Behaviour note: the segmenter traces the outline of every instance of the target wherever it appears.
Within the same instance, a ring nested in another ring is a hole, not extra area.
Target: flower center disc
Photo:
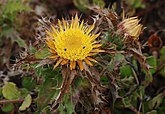
[[[58,34],[56,40],[56,48],[57,54],[65,59],[68,59],[72,61],[80,60],[85,59],[88,55],[92,49],[92,45],[90,37],[84,33],[85,32],[80,29],[70,29],[72,28],[68,29]]]
[[[65,40],[65,45],[66,49],[71,50],[69,51],[74,50],[81,48],[82,42],[82,38],[80,36],[76,36],[74,33],[72,36],[68,36]]]

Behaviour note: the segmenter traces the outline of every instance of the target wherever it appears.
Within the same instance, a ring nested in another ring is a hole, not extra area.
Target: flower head
[[[100,35],[98,34],[92,34],[91,32],[94,28],[94,24],[89,27],[84,25],[84,21],[83,21],[80,23],[78,18],[76,14],[75,18],[72,18],[71,22],[70,23],[62,19],[62,23],[59,19],[58,22],[58,28],[53,26],[51,26],[51,30],[47,31],[47,35],[46,42],[52,55],[48,58],[56,59],[57,60],[55,65],[54,66],[55,69],[58,65],[61,65],[70,64],[70,70],[75,69],[77,63],[81,71],[82,70],[84,69],[83,61],[84,62],[91,66],[93,65],[92,62],[97,62],[95,59],[91,58],[91,56],[104,51],[99,49],[99,48],[101,45],[98,41],[94,40]]]
[[[124,19],[120,24],[119,22],[118,28],[123,30],[126,34],[130,36],[134,39],[138,39],[140,34],[141,34],[141,33],[143,29],[143,27],[140,23],[139,25],[140,20],[136,17],[132,17],[130,18]]]

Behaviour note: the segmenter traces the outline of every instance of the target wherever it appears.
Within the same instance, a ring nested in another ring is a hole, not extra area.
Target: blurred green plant
[[[2,44],[3,39],[11,38],[12,43],[13,42],[17,42],[20,47],[27,47],[27,46],[24,40],[22,40],[19,36],[19,32],[18,34],[17,29],[18,25],[16,24],[16,20],[19,20],[19,18],[17,18],[17,15],[22,12],[24,11],[27,12],[25,11],[29,11],[32,9],[22,1],[20,0],[9,0],[5,3],[2,2],[0,5],[0,40]]]
[[[74,5],[81,11],[83,12],[87,12],[89,7],[94,6],[98,6],[102,8],[106,7],[105,6],[105,4],[104,0],[92,0],[91,2],[88,0],[73,0]]]
[[[145,8],[146,7],[144,3],[143,4],[143,0],[127,0],[126,3],[130,5],[132,7],[136,9],[137,8]]]
[[[19,110],[22,111],[29,107],[32,101],[31,95],[29,93],[28,95],[29,91],[24,88],[18,88],[15,83],[11,82],[9,82],[5,84],[2,88],[2,95],[0,95],[1,96],[2,96],[6,99],[3,101],[4,103],[2,107],[2,111],[6,112],[10,112],[14,110],[15,110],[15,105],[13,104],[18,102],[19,103],[19,102],[22,103],[20,107],[20,104],[18,104],[16,105],[19,106]],[[24,89],[24,92],[21,90]]]

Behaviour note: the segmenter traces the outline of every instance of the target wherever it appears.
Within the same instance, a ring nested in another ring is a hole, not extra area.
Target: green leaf
[[[134,8],[145,8],[146,7],[142,0],[127,0],[126,3]]]
[[[148,114],[157,114],[157,111],[156,110],[152,110],[152,111],[145,113]]]
[[[7,3],[3,5],[2,10],[3,13],[1,14],[3,14],[3,18],[6,19],[8,19],[13,22],[15,17],[17,13],[24,11],[29,11],[32,9],[30,7],[25,5],[21,0],[8,0],[8,2]]]
[[[27,45],[24,40],[19,37],[15,37],[17,38],[13,39],[13,41],[17,42],[20,47],[27,48]]]
[[[161,93],[159,94],[151,100],[150,100],[148,104],[150,109],[154,109],[158,107],[159,107],[159,106],[162,102],[164,97],[164,93]]]
[[[132,99],[128,98],[130,97],[125,97],[127,98],[123,98],[122,101],[124,105],[124,107],[130,107],[132,105],[131,102]]]
[[[165,62],[165,46],[163,46],[163,47],[160,51],[160,60],[163,62]]]
[[[47,58],[50,54],[48,50],[48,48],[45,48],[36,52],[35,53],[35,57],[38,59],[43,59]]]
[[[87,0],[73,0],[74,5],[81,11],[84,12],[88,11],[87,10],[88,5],[89,7],[89,1]]]
[[[23,88],[19,89],[19,90],[21,94],[21,98],[25,98],[30,92],[25,88]]]
[[[61,103],[58,109],[60,113],[67,114],[73,114],[74,112],[74,106],[69,96],[69,94],[65,94],[63,99],[63,103]],[[63,106],[63,104],[64,104],[64,105]]]
[[[134,2],[132,6],[135,8],[145,8],[145,4],[142,3],[142,0],[134,0]]]
[[[23,87],[29,90],[30,90],[34,89],[36,85],[36,81],[31,77],[23,77],[22,83]]]
[[[2,32],[0,32],[0,38],[3,37],[7,38],[11,38],[12,42],[17,42],[20,47],[27,48],[27,45],[24,40],[19,37],[19,33],[17,31],[16,32],[14,28],[10,27],[4,27]]]
[[[111,30],[110,32],[105,32],[104,40],[106,40],[102,42],[105,43],[107,43],[107,41],[113,44],[111,45],[116,48],[118,50],[120,50],[124,48],[125,46],[124,45],[123,38],[116,33],[113,33],[113,36],[112,34]],[[113,31],[113,30],[112,29],[112,31]]]
[[[2,93],[2,88],[0,86],[0,96],[4,95]]]
[[[27,109],[30,105],[32,101],[32,99],[29,93],[26,98],[25,98],[23,103],[22,104],[19,108],[20,111],[26,110],[26,107]]]
[[[110,60],[112,61],[108,64],[109,68],[108,66],[109,70],[113,70],[115,68],[116,64],[119,64],[125,60],[125,59],[124,55],[120,54],[115,54],[115,56]]]
[[[160,72],[160,74],[163,75],[161,76],[165,78],[165,68],[163,68]]]
[[[42,113],[45,114],[51,114],[50,111],[51,113],[51,108],[52,107],[48,106],[46,107],[42,110]]]
[[[89,79],[88,81],[85,77],[84,79],[81,79],[80,82],[79,87],[86,88],[90,87]]]
[[[159,66],[163,65],[165,62],[165,45],[160,51],[160,57],[159,62]],[[165,68],[163,68],[160,72],[160,73],[165,79]]]
[[[0,39],[2,37],[6,37],[7,38],[12,37],[14,32],[14,28],[10,27],[11,28],[7,27],[5,27],[4,26],[3,31],[0,32]]]
[[[105,85],[109,84],[109,80],[106,76],[102,76],[101,75],[100,80],[103,85]]]
[[[106,7],[105,6],[105,4],[104,0],[93,0],[93,3],[98,6],[102,8]]]
[[[11,82],[8,82],[7,84],[3,86],[2,91],[4,97],[9,100],[18,99],[20,98],[20,91],[18,91],[18,88],[17,88],[15,83]]]
[[[14,105],[11,103],[7,103],[9,104],[4,104],[1,109],[2,109],[2,111],[7,113],[12,111],[14,109]]]
[[[146,59],[147,62],[151,67],[150,71],[152,75],[153,74],[154,74],[157,68],[157,58],[155,56],[154,56],[147,57],[147,61]]]
[[[131,65],[122,65],[122,67],[120,67],[120,73],[122,77],[128,77],[132,74],[132,70],[130,66]]]
[[[57,90],[60,90],[55,88],[59,88],[62,82],[62,78],[61,74],[58,69],[54,70],[47,68],[42,68],[39,73],[36,73],[42,75],[42,77],[41,77],[43,81],[38,87],[38,92],[39,90],[38,96],[36,100],[38,109],[36,113],[39,114],[37,113],[41,113],[44,108],[47,107],[49,102],[51,102],[51,101],[54,97],[57,93],[58,94],[59,91]],[[40,68],[39,66],[38,68]]]

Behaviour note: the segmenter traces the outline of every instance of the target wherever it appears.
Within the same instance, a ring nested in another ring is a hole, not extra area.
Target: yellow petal
[[[54,69],[62,62],[62,58],[61,58],[55,63],[57,64],[55,64],[53,69]]]
[[[72,16],[71,25],[70,23],[70,28],[73,28],[74,20]]]
[[[46,43],[49,48],[53,50],[55,50],[55,48],[54,41],[50,39],[51,40],[47,40]]]
[[[70,70],[71,70],[75,69],[76,63],[75,61],[70,61]]]
[[[99,53],[89,53],[88,56],[93,56]]]
[[[76,13],[73,25],[73,28],[77,28],[79,25],[79,20],[77,15]]]
[[[91,26],[87,31],[86,34],[89,34],[93,29],[95,27],[94,24],[92,25]]]
[[[94,49],[90,51],[93,52],[97,52],[95,53],[104,52],[106,51],[98,49]]]
[[[93,64],[87,59],[85,59],[85,61],[88,65],[93,66]]]
[[[49,49],[47,50],[53,54],[56,54],[56,51],[52,49]]]
[[[88,59],[90,61],[97,63],[97,61],[95,59],[88,57],[85,58]]]
[[[62,28],[61,22],[62,21],[58,20],[58,24],[60,28],[60,31],[63,31],[63,26]]]
[[[65,31],[67,29],[67,25],[65,20],[64,19],[63,17],[62,20],[64,27]]]
[[[69,60],[67,59],[63,59],[61,63],[61,65],[63,65],[67,64]]]
[[[97,44],[93,45],[93,48],[97,48],[102,46],[102,44]]]
[[[91,36],[91,41],[93,41],[102,33],[99,33],[97,34]]]
[[[84,24],[84,20],[83,19],[79,27],[81,29],[82,29]]]
[[[58,33],[58,30],[56,29],[55,28],[52,24],[51,26],[52,30],[55,35],[59,34]]]
[[[46,30],[47,35],[52,36],[52,33]]]
[[[77,61],[77,62],[81,71],[84,69],[83,62],[80,60]]]

